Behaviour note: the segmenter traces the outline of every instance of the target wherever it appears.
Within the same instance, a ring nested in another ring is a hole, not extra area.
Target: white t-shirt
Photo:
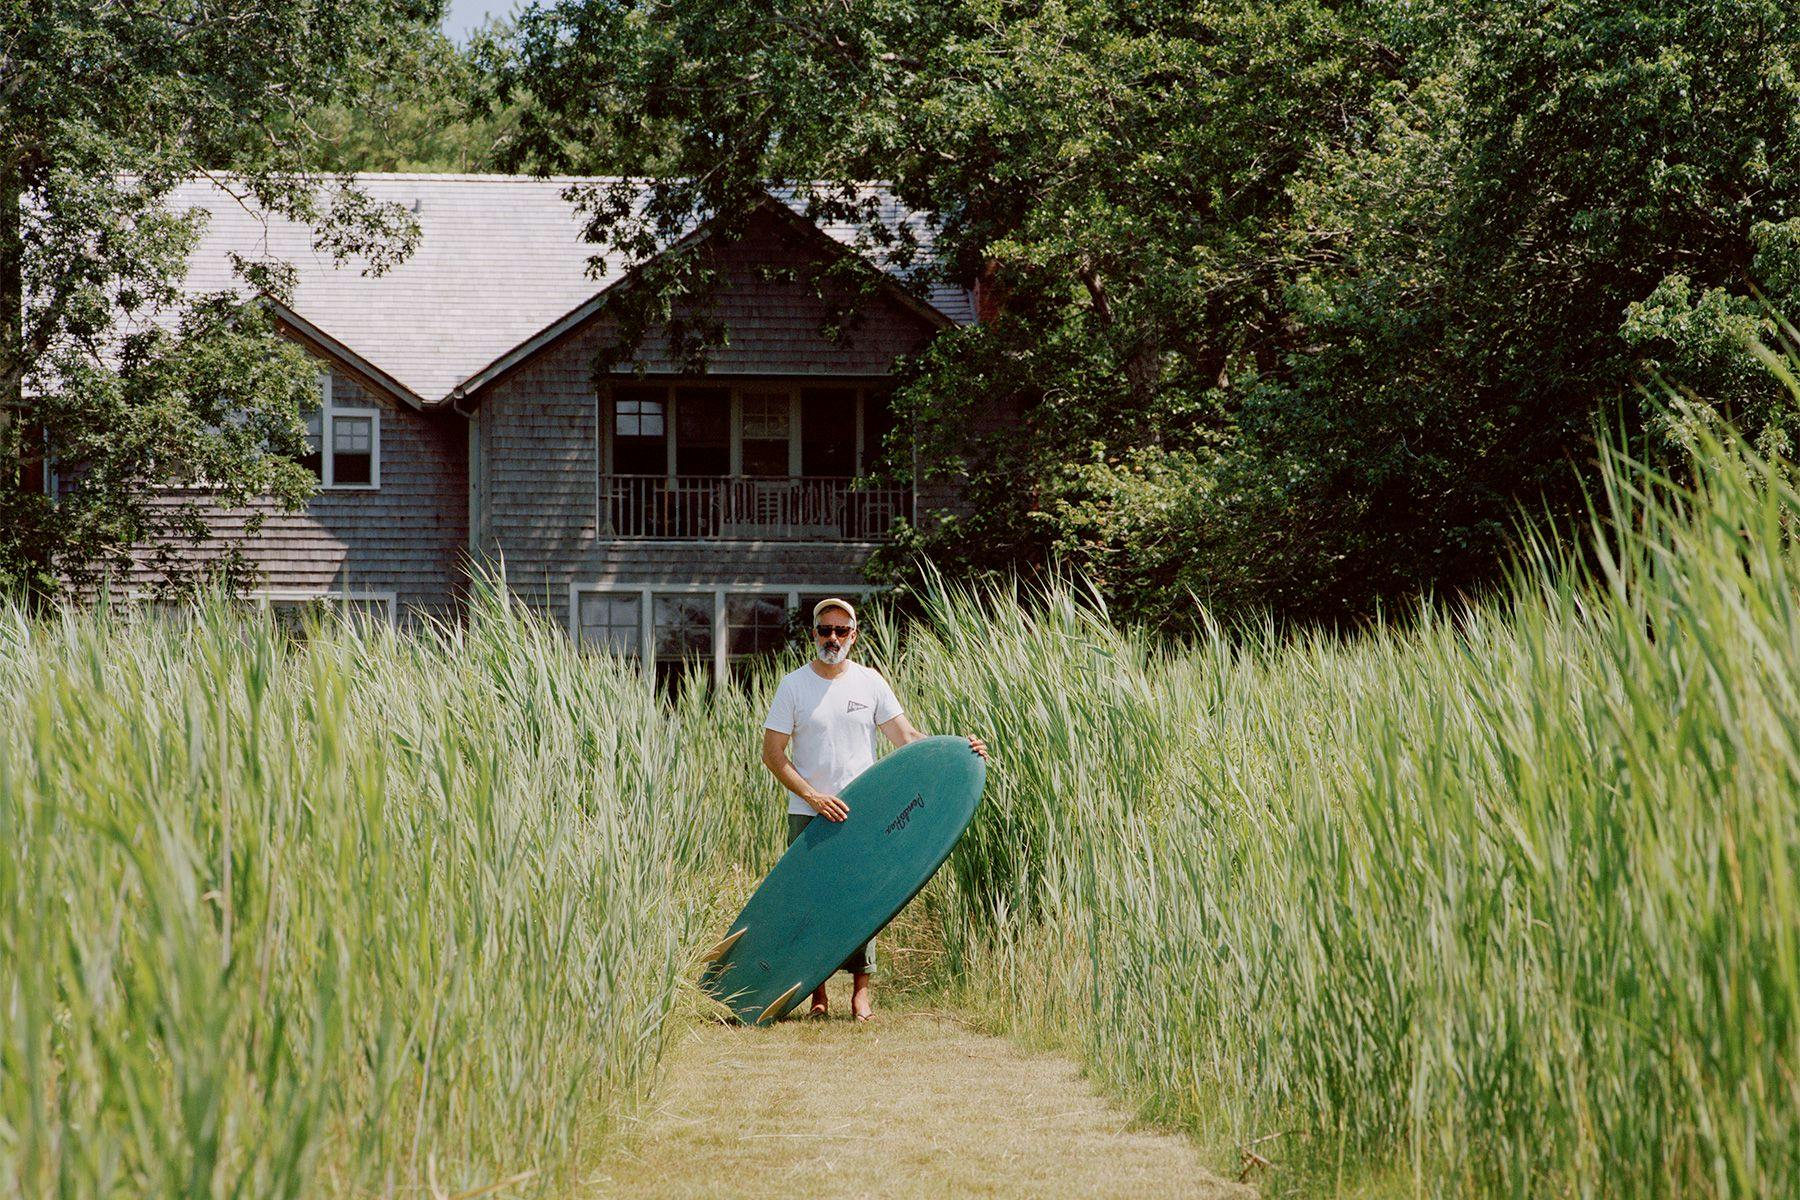
[[[876,671],[851,661],[835,679],[823,678],[808,664],[782,678],[764,724],[767,729],[791,735],[789,752],[797,771],[814,788],[833,796],[874,763],[877,727],[903,712],[888,682]],[[816,815],[816,810],[799,796],[789,792],[788,813]]]

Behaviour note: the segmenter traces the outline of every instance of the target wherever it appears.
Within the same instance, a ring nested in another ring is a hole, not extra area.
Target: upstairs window
[[[664,388],[656,387],[619,387],[614,395],[614,430],[613,469],[617,474],[665,476],[668,470],[666,453]]]
[[[333,486],[374,486],[374,438],[375,416],[338,412],[332,416],[332,446]]]
[[[299,463],[320,479],[324,479],[323,428],[324,419],[322,411],[315,409],[305,414],[307,452],[300,457]]]
[[[790,399],[786,392],[748,393],[741,397],[742,413],[741,446],[742,474],[752,476],[787,476],[790,472]]]
[[[373,407],[344,405],[335,401],[332,376],[327,372],[320,377],[321,404],[305,415],[307,450],[299,461],[319,478],[325,489],[378,489],[380,478],[380,410]]]

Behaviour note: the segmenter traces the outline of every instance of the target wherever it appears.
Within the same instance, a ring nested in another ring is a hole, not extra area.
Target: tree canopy
[[[941,337],[909,370],[901,398],[924,434],[928,469],[974,478],[971,513],[911,531],[882,561],[896,579],[927,555],[953,571],[1007,570],[1058,561],[1091,575],[1128,615],[1179,622],[1195,597],[1226,610],[1348,620],[1420,594],[1479,588],[1502,567],[1508,535],[1522,516],[1577,513],[1595,424],[1620,419],[1675,446],[1682,434],[1636,391],[1654,369],[1704,401],[1687,419],[1737,421],[1772,450],[1792,445],[1792,415],[1741,345],[1770,322],[1752,286],[1781,304],[1799,301],[1800,17],[1778,0],[1670,6],[1647,0],[1506,0],[1472,9],[1436,0],[1189,4],[1147,0],[908,0],[769,6],[739,1],[561,3],[528,5],[499,70],[499,95],[529,88],[537,107],[511,147],[512,162],[549,170],[622,169],[650,184],[648,205],[590,194],[591,236],[637,262],[702,217],[734,229],[771,186],[807,190],[820,216],[860,215],[886,253],[905,255],[905,230],[881,230],[856,185],[877,181],[940,221],[933,261],[916,264],[1004,298],[997,319]],[[658,259],[645,292],[703,301],[706,275]],[[986,442],[967,433],[971,410],[999,405],[1022,420]]]
[[[291,457],[303,449],[302,407],[315,402],[315,365],[278,331],[263,305],[232,293],[184,298],[180,286],[201,219],[164,203],[176,183],[206,174],[243,202],[311,224],[321,248],[376,272],[407,252],[417,231],[407,213],[373,202],[346,178],[331,178],[317,121],[379,80],[393,80],[440,16],[437,0],[4,0],[0,48],[0,385],[0,462],[24,465],[0,490],[0,584],[43,593],[92,578],[112,553],[164,537],[201,535],[200,502],[178,503],[169,488],[202,487],[206,503],[236,504],[268,495],[292,507],[304,502],[314,481]],[[284,263],[246,259],[236,264],[250,292],[282,297],[290,281]],[[63,488],[44,488],[46,462],[65,473]]]

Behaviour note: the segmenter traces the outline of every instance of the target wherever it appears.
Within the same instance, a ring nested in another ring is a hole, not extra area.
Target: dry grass
[[[735,1196],[1140,1196],[1251,1197],[1254,1192],[1208,1174],[1190,1143],[1178,1136],[1136,1129],[1127,1115],[1100,1098],[1067,1058],[1027,1052],[932,1014],[881,1009],[875,1022],[789,1020],[767,1031],[703,1023],[678,1036],[665,1083],[629,1145],[612,1158],[598,1194],[642,1197]],[[847,980],[833,983],[834,1013],[848,1013]]]

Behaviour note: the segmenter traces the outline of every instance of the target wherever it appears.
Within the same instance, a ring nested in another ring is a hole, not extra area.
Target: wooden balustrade
[[[615,538],[834,541],[874,541],[887,537],[896,518],[910,515],[911,490],[903,486],[878,486],[863,478],[840,477],[664,476],[614,474],[601,477],[601,535]]]

